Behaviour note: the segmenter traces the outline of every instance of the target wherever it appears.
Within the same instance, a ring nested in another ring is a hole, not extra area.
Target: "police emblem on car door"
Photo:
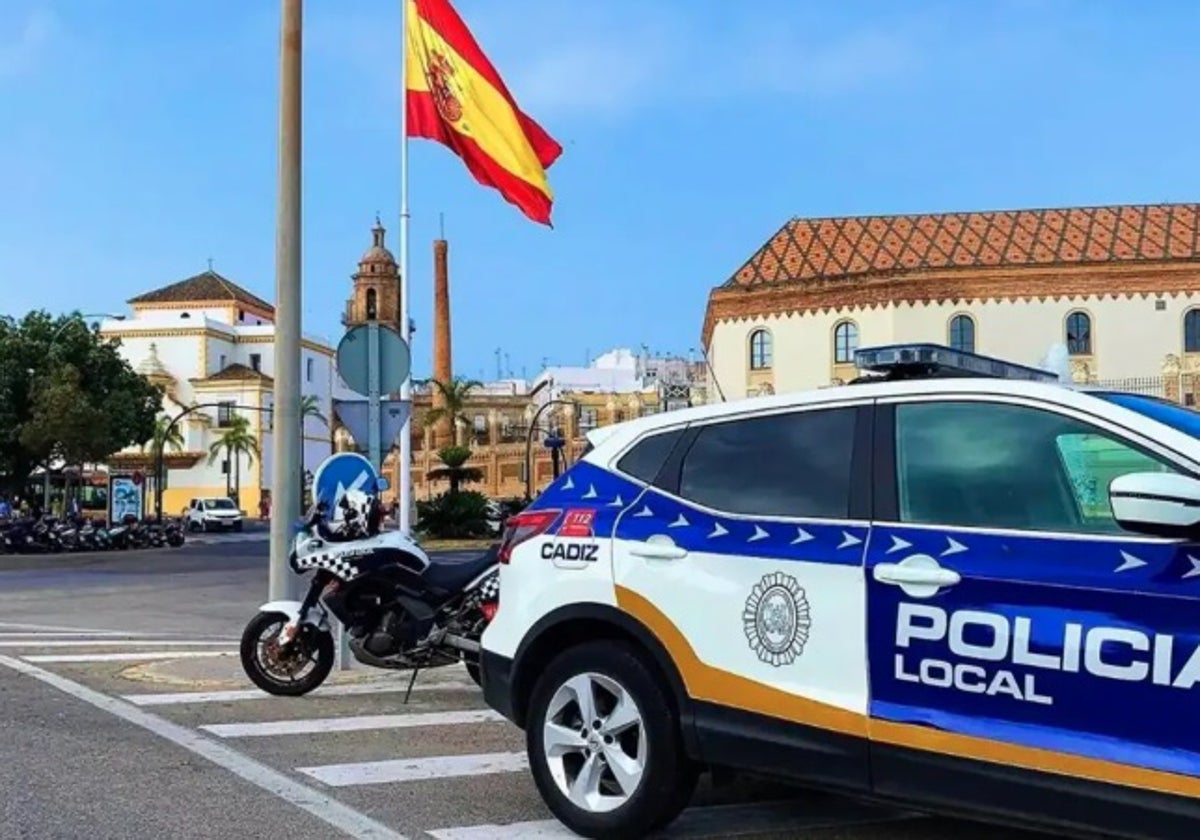
[[[764,728],[782,716],[802,725],[865,729],[866,687],[865,593],[861,579],[868,525],[863,507],[851,514],[861,414],[869,431],[869,406],[819,406],[692,424],[665,466],[648,474],[646,489],[618,519],[614,535],[613,570],[618,602],[650,627],[671,626],[671,636],[686,641],[687,650],[678,654],[697,670],[686,678],[697,699],[761,716]],[[865,764],[854,763],[855,772],[865,773]]]
[[[743,612],[743,627],[751,648],[761,660],[777,667],[790,664],[803,653],[812,624],[810,607],[803,589],[793,576],[777,572],[765,576],[752,588]]]

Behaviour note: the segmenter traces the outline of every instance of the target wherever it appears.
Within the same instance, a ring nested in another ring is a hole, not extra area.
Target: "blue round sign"
[[[333,454],[319,465],[312,481],[313,505],[320,501],[325,501],[332,512],[343,495],[350,490],[359,490],[373,496],[376,492],[379,484],[379,476],[368,459],[361,454],[349,452]]]

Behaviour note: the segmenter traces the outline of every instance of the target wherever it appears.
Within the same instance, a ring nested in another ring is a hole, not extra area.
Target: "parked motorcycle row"
[[[62,519],[49,515],[0,521],[0,554],[22,554],[122,550],[181,546],[184,542],[184,531],[178,519],[167,518],[161,523],[156,520],[141,520],[129,514],[117,525],[109,528],[107,522],[90,520],[83,517],[67,517]]]

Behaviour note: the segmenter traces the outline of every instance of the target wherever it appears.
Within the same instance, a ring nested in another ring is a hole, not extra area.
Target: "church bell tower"
[[[354,326],[374,321],[400,331],[401,324],[399,270],[395,259],[384,243],[386,233],[377,215],[375,225],[372,229],[373,243],[359,260],[358,269],[353,276],[353,294],[347,305],[343,322],[345,326]]]

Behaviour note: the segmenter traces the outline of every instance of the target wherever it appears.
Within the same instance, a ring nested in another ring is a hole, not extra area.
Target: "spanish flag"
[[[553,195],[545,172],[560,155],[563,148],[533,120],[521,112],[508,89],[448,0],[406,0],[406,106],[408,135],[438,141],[454,151],[480,183],[494,188],[533,220],[549,226]]]

